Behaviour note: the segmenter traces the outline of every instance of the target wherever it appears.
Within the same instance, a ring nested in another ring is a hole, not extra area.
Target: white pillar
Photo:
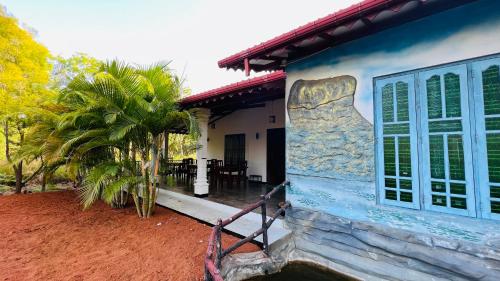
[[[210,115],[210,109],[198,108],[195,112],[195,116],[198,123],[200,134],[197,143],[196,153],[197,159],[197,176],[194,185],[194,192],[196,197],[203,197],[208,196],[209,191],[209,187],[207,177],[207,149],[208,141],[207,143],[208,133],[208,123]]]

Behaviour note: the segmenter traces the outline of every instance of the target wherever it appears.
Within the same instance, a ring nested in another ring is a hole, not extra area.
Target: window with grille
[[[468,216],[500,219],[500,58],[489,57],[428,69],[411,72],[386,78],[375,78],[375,119],[377,162],[377,188],[380,203],[405,207],[437,211]]]

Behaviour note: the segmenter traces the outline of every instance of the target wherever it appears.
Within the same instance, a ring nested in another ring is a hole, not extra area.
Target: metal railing
[[[216,225],[212,229],[209,239],[207,252],[205,258],[205,281],[224,281],[220,273],[222,259],[229,254],[246,243],[254,239],[260,235],[262,235],[263,252],[267,255],[269,254],[268,233],[268,229],[277,218],[279,216],[285,212],[286,208],[290,207],[290,203],[288,202],[281,204],[279,209],[267,220],[266,208],[268,201],[279,189],[284,187],[290,183],[286,181],[272,189],[269,193],[262,195],[259,201],[248,206],[236,214],[227,219],[223,220],[219,218]],[[261,209],[262,223],[261,228],[250,235],[242,239],[225,249],[223,249],[221,235],[224,228],[225,227],[241,217],[260,207]]]

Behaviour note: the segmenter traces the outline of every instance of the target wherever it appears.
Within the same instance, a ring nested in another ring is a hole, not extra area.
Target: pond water
[[[247,281],[355,281],[356,279],[351,278],[333,271],[312,264],[299,262],[295,262],[287,265],[278,273],[273,274],[264,276],[260,276],[245,280]]]

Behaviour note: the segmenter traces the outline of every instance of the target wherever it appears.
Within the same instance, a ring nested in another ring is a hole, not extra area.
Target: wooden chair
[[[245,180],[247,180],[246,179],[248,164],[246,160],[239,163],[238,162],[237,169],[237,180],[239,186],[240,184],[242,179]]]

